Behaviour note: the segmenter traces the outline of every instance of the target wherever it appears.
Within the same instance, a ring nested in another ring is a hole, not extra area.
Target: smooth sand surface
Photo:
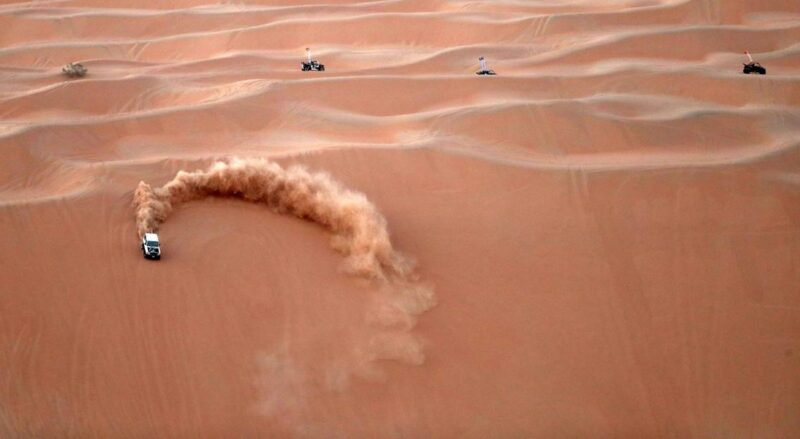
[[[537,437],[800,438],[800,2],[793,0],[364,1],[56,1],[0,1],[0,407],[0,438],[276,437],[347,438],[506,438]],[[438,303],[400,333],[424,348],[422,361],[371,360],[367,373],[349,362],[376,332],[369,311],[380,293],[376,284],[347,274],[323,227],[240,200],[216,197],[180,205],[160,228],[164,258],[155,263],[142,259],[131,201],[140,179],[160,187],[181,170],[195,170],[234,156],[266,159],[328,173],[351,190],[362,192],[385,216],[395,249],[416,260],[419,281],[434,288]],[[741,74],[745,49],[769,69],[766,77]],[[59,71],[67,62],[81,62],[90,70],[87,78],[68,80]],[[326,72],[299,71],[309,45]],[[478,56],[486,56],[497,77],[476,77]]]

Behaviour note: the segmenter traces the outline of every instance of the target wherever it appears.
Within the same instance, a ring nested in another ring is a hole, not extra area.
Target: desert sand
[[[0,360],[0,438],[154,438],[159,437],[436,438],[800,438],[800,3],[796,0],[512,0],[260,1],[0,1]],[[207,174],[245,162],[272,176],[293,173],[296,192],[263,191],[206,179]],[[158,262],[142,259],[139,232],[158,227],[164,257]],[[767,68],[767,76],[741,74],[745,49]],[[86,78],[66,79],[60,68],[71,61],[88,67]],[[327,70],[300,72],[306,46]],[[169,186],[203,179],[203,191],[169,192]],[[478,56],[485,56],[497,77],[477,76]]]

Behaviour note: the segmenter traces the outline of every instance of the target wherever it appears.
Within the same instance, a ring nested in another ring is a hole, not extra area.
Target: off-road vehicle
[[[316,60],[312,60],[307,62],[302,62],[302,66],[301,70],[304,71],[325,71],[325,66],[317,61]]]
[[[302,67],[301,68],[302,71],[325,71],[325,65],[321,64],[316,60],[312,59],[311,51],[310,48],[306,48],[306,52],[307,60],[301,63]]]
[[[743,73],[746,74],[755,73],[763,75],[766,74],[766,69],[757,62],[751,62],[749,63],[743,63]]]
[[[160,260],[161,256],[161,251],[159,239],[157,234],[153,233],[145,233],[142,239],[141,247],[143,254],[144,258],[149,259]]]
[[[88,70],[82,64],[76,63],[70,63],[62,68],[62,73],[71,78],[83,77],[87,74]]]
[[[767,70],[758,63],[754,61],[748,50],[743,53],[748,57],[748,62],[743,64],[743,73],[746,74],[755,73],[765,75]]]

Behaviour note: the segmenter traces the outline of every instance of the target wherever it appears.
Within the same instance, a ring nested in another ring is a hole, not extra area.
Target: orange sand
[[[366,1],[98,1],[0,1],[0,306],[0,437],[307,437],[318,438],[439,437],[465,438],[559,437],[800,438],[800,2],[793,0]],[[180,204],[160,229],[165,257],[159,262],[144,261],[139,249],[131,197],[140,179],[159,187],[181,170],[197,170],[231,156],[266,159],[328,173],[350,190],[362,192],[386,219],[394,249],[416,259],[419,280],[436,290],[437,305],[398,332],[425,348],[417,362],[373,356],[367,371],[354,372],[348,363],[376,331],[370,314],[383,292],[378,284],[345,273],[323,227],[230,197]],[[746,49],[769,70],[765,77],[740,74]],[[308,46],[327,69],[322,74],[298,71]],[[66,62],[80,62],[90,70],[85,79],[66,80],[59,71]],[[481,54],[499,77],[474,76]]]

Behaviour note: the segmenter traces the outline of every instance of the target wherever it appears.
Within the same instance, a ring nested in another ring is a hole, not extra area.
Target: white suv
[[[145,258],[159,260],[161,256],[161,252],[159,239],[157,234],[153,233],[146,233],[142,239],[141,247]]]

